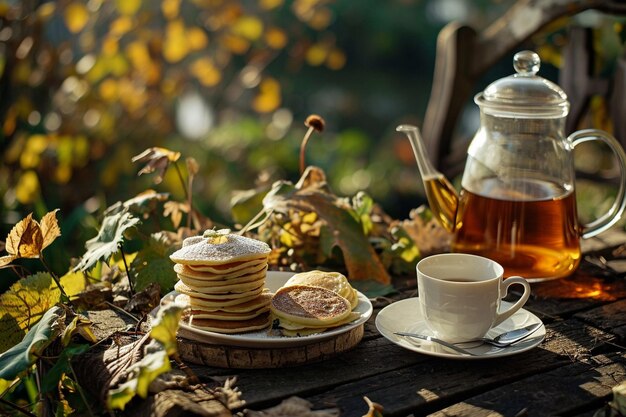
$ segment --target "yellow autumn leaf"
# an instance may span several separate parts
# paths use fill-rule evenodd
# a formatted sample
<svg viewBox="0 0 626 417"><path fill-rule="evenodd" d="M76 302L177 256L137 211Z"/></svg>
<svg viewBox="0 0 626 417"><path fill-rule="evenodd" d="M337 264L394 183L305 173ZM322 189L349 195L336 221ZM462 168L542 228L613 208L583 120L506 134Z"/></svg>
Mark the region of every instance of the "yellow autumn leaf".
<svg viewBox="0 0 626 417"><path fill-rule="evenodd" d="M162 0L161 5L161 10L163 14L166 19L171 20L177 18L179 14L180 10L180 6L181 0Z"/></svg>
<svg viewBox="0 0 626 417"><path fill-rule="evenodd" d="M135 15L139 9L141 5L141 0L116 0L116 5L118 10L121 15L126 15L128 16Z"/></svg>
<svg viewBox="0 0 626 417"><path fill-rule="evenodd" d="M208 38L204 31L198 27L190 27L186 32L187 43L188 43L190 49L195 50L200 50L205 48L208 44Z"/></svg>
<svg viewBox="0 0 626 417"><path fill-rule="evenodd" d="M56 209L49 212L41 219L40 224L41 233L43 237L43 241L41 251L51 244L57 237L61 235L61 231L56 217L56 213L60 209Z"/></svg>
<svg viewBox="0 0 626 417"><path fill-rule="evenodd" d="M267 113L275 110L281 105L281 91L279 82L272 78L266 78L259 84L259 93L254 98L252 102L252 108L259 113Z"/></svg>
<svg viewBox="0 0 626 417"><path fill-rule="evenodd" d="M326 61L326 65L329 69L334 70L338 70L344 67L346 62L346 57L343 51L338 49L334 49L329 52Z"/></svg>
<svg viewBox="0 0 626 417"><path fill-rule="evenodd" d="M20 176L17 184L15 188L16 198L21 204L29 204L35 201L39 197L40 191L40 184L37 175L34 171L30 170L25 172Z"/></svg>
<svg viewBox="0 0 626 417"><path fill-rule="evenodd" d="M189 49L185 35L185 28L182 20L177 20L167 23L165 34L165 39L163 47L163 53L164 57L168 62L173 63L178 62L184 58L188 53Z"/></svg>
<svg viewBox="0 0 626 417"><path fill-rule="evenodd" d="M82 2L74 1L65 7L64 17L66 25L69 31L73 33L77 33L83 30L88 22L89 18L89 13L86 7Z"/></svg>
<svg viewBox="0 0 626 417"><path fill-rule="evenodd" d="M271 27L266 30L265 36L265 41L269 47L278 50L284 48L287 43L287 36L285 32L281 29L276 27Z"/></svg>
<svg viewBox="0 0 626 417"><path fill-rule="evenodd" d="M7 237L6 244L5 244L7 253L14 256L22 258L34 258L38 257L41 251L43 243L43 236L39 225L32 217L32 212L28 216L20 221L12 228Z"/></svg>
<svg viewBox="0 0 626 417"><path fill-rule="evenodd" d="M328 55L328 49L325 45L320 43L317 43L310 46L306 52L305 58L308 64L313 66L317 66L322 65L325 61Z"/></svg>
<svg viewBox="0 0 626 417"><path fill-rule="evenodd" d="M133 22L131 18L127 16L121 16L113 21L110 25L110 30L109 32L111 36L120 37L129 32L133 27Z"/></svg>
<svg viewBox="0 0 626 417"><path fill-rule="evenodd" d="M261 20L254 16L242 16L236 21L232 27L232 32L251 41L254 41L260 38L263 33L263 24Z"/></svg>
<svg viewBox="0 0 626 417"><path fill-rule="evenodd" d="M283 0L260 0L260 2L259 3L262 9L269 10L276 8L282 5L283 4Z"/></svg>
<svg viewBox="0 0 626 417"><path fill-rule="evenodd" d="M193 63L190 68L191 73L204 85L210 87L217 85L221 80L221 73L219 69L214 65L212 60L207 57L203 57L205 58L200 58Z"/></svg>
<svg viewBox="0 0 626 417"><path fill-rule="evenodd" d="M113 56L118 53L119 47L118 41L117 37L111 36L107 36L103 39L102 46L102 54L106 56Z"/></svg>
<svg viewBox="0 0 626 417"><path fill-rule="evenodd" d="M111 103L117 101L119 96L119 92L118 85L116 80L111 78L107 78L99 85L98 89L99 93L103 100Z"/></svg>
<svg viewBox="0 0 626 417"><path fill-rule="evenodd" d="M232 52L236 54L243 54L247 51L250 46L249 41L242 37L231 34L227 34L222 37L221 41L226 48Z"/></svg>

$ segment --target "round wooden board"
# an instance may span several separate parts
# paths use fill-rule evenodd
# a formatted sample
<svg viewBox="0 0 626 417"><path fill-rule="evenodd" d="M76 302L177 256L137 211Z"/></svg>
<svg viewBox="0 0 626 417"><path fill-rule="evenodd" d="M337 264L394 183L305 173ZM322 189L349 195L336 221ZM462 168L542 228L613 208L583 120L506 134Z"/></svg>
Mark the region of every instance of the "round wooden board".
<svg viewBox="0 0 626 417"><path fill-rule="evenodd" d="M357 345L363 337L364 331L364 325L360 325L346 332L331 338L305 345L291 347L269 348L256 348L227 346L210 344L178 337L178 352L183 360L196 364L225 368L250 369L270 368L294 366L323 360L350 349Z"/></svg>

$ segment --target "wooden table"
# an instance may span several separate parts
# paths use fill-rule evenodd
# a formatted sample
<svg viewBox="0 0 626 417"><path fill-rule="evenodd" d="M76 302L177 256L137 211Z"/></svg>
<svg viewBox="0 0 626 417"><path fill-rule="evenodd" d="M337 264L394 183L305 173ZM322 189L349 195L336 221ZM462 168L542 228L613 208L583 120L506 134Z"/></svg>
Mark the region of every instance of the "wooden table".
<svg viewBox="0 0 626 417"><path fill-rule="evenodd" d="M369 410L363 396L384 406L384 416L430 415L439 416L591 416L612 398L612 388L626 379L626 281L623 262L610 263L614 270L602 266L604 259L625 258L626 236L619 228L602 239L585 242L585 261L571 278L532 285L533 294L525 308L539 317L545 324L547 332L545 340L535 349L513 356L484 360L462 361L432 357L406 350L390 342L379 334L374 325L376 313L391 301L416 295L413 280L398 282L399 293L389 300L374 300L375 314L366 324L364 338L354 349L317 363L277 369L245 370L193 366L194 371L203 379L237 376L236 386L241 390L248 409L259 410L273 406L292 396L304 398L313 404L313 409L338 408L343 416L362 416Z"/></svg>

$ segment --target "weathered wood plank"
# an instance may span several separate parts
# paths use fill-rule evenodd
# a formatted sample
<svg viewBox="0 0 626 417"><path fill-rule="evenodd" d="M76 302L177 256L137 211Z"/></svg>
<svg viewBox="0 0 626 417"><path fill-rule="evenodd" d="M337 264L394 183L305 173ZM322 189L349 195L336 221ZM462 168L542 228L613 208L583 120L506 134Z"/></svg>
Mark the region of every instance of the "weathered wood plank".
<svg viewBox="0 0 626 417"><path fill-rule="evenodd" d="M466 400L433 414L433 417L461 417L506 416L521 415L529 417L562 416L573 416L601 408L610 397L612 387L626 378L626 356L613 356L610 361L600 356L594 358L593 364L576 363L524 379ZM530 385L534 389L529 390Z"/></svg>

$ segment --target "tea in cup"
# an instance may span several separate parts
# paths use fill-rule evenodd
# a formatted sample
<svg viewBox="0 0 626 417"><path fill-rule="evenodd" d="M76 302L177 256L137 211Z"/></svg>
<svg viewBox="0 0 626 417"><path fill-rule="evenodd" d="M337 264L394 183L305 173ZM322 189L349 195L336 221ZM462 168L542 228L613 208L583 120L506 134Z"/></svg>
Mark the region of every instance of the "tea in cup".
<svg viewBox="0 0 626 417"><path fill-rule="evenodd" d="M516 276L503 280L503 267L495 261L481 256L459 253L452 253L429 256L420 261L416 266L417 274L418 296L420 310L425 322L436 337L453 343L464 342L481 338L493 327L497 326L524 306L530 295L530 285L524 278ZM504 311L500 311L502 297L506 297L509 287L515 284L523 285L524 289L522 296L510 307Z"/></svg>

